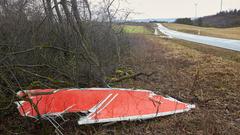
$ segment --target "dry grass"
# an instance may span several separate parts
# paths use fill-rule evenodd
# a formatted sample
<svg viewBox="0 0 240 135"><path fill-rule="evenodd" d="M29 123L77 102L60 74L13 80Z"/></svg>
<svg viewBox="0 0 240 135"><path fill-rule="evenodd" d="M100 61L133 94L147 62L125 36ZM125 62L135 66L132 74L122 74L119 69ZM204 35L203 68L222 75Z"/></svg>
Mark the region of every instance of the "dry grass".
<svg viewBox="0 0 240 135"><path fill-rule="evenodd" d="M145 121L125 122L120 122L108 125L83 126L74 128L74 132L85 134L98 134L102 135L109 134L173 134L183 135L222 134L236 135L240 133L240 128L239 124L240 120L240 101L239 97L240 93L240 63L228 58L218 56L210 52L200 51L196 48L189 47L191 43L175 40L171 40L163 39L152 36L145 36L139 35L131 37L132 52L131 57L126 57L124 64L124 67L137 72L141 71L144 72L158 71L158 73L150 77L140 77L135 80L129 80L116 84L115 87L135 88L148 89L152 90L156 93L164 95L168 95L189 103L193 103L197 105L197 108L189 112ZM214 48L210 48L221 53L226 53L225 51ZM71 134L73 131L67 128L66 133ZM204 45L202 50L209 50ZM232 55L238 57L238 53L233 53Z"/></svg>
<svg viewBox="0 0 240 135"><path fill-rule="evenodd" d="M220 28L204 27L200 27L188 25L172 23L164 23L164 27L165 26L171 29L183 32L194 34L198 34L200 29L200 35L210 36L223 38L236 39L240 39L240 27L230 28Z"/></svg>
<svg viewBox="0 0 240 135"><path fill-rule="evenodd" d="M124 87L141 88L155 90L156 93L173 96L183 101L196 104L197 108L190 112L167 117L162 117L158 119L137 123L138 122L128 123L130 128L125 127L120 130L126 134L229 134L234 135L240 133L240 128L239 124L240 120L240 101L239 97L240 93L240 63L234 60L224 56L227 51L220 50L217 48L209 48L213 51L201 51L210 49L206 46L201 46L202 50L194 47L188 47L192 44L192 46L198 46L191 43L175 40L170 40L158 38L151 36L149 36L144 39L136 37L133 39L132 44L136 45L133 52L134 56L126 60L128 65L138 71L143 71L147 72L154 71L158 71L158 74L149 78L139 78L139 80L126 81L118 85L118 87ZM216 53L212 53L214 50L219 53L223 53L223 57L218 57ZM239 57L239 53L234 52L231 56Z"/></svg>
<svg viewBox="0 0 240 135"><path fill-rule="evenodd" d="M121 122L110 124L103 124L80 126L76 125L77 116L72 118L67 122L62 125L65 134L89 134L94 135L117 134L176 134L181 135L224 134L234 135L240 133L240 97L240 63L235 60L228 57L226 53L232 53L232 57L239 57L239 53L213 48L208 48L208 46L200 46L197 44L176 40L163 39L153 36L149 36L140 35L134 36L132 35L130 43L132 47L132 54L124 59L123 60L123 67L136 72L140 71L145 72L158 71L158 73L150 77L140 77L135 80L129 80L113 85L116 87L135 88L139 88L152 90L159 94L172 96L186 102L196 104L197 108L189 112L145 121L125 122ZM40 133L38 129L27 124L26 120L19 117L17 113L7 115L0 122L4 122L4 124L0 125L0 132L8 134L15 132L19 125L24 129L25 134L38 134ZM50 131L53 131L52 127L46 124L46 128ZM220 57L217 55L224 54ZM15 123L11 123L14 119Z"/></svg>

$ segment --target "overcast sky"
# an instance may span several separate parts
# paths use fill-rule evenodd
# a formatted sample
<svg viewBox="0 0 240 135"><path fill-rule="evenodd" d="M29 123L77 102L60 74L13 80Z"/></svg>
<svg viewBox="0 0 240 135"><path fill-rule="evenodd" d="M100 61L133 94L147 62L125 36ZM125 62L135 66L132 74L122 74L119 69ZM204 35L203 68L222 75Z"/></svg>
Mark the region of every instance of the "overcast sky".
<svg viewBox="0 0 240 135"><path fill-rule="evenodd" d="M198 2L198 13L197 13L199 18L199 16L204 16L214 14L220 11L220 6L221 0L128 0L128 2L123 4L122 6L130 9L137 13L131 15L130 18L133 19L155 18L169 18L190 17L194 17L195 15L195 7L194 3ZM240 0L223 0L223 10L236 9L240 9Z"/></svg>

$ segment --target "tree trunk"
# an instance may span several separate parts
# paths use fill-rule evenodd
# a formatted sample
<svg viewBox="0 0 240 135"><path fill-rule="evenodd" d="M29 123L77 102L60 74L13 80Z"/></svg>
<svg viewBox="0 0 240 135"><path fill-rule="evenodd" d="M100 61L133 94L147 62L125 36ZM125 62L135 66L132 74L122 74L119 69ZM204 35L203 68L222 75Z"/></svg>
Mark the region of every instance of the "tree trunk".
<svg viewBox="0 0 240 135"><path fill-rule="evenodd" d="M88 9L89 17L90 22L92 18L92 14L88 0L83 0L85 5L86 5L86 8Z"/></svg>
<svg viewBox="0 0 240 135"><path fill-rule="evenodd" d="M77 23L79 30L82 36L86 35L84 33L83 25L82 27L83 24L82 24L79 12L77 5L77 4L76 0L71 0L72 7L72 11L75 19Z"/></svg>
<svg viewBox="0 0 240 135"><path fill-rule="evenodd" d="M56 12L60 23L61 25L63 22L63 21L60 11L57 0L53 0Z"/></svg>
<svg viewBox="0 0 240 135"><path fill-rule="evenodd" d="M77 8L77 4L76 0L71 0L72 8L72 10L74 17L73 19L72 17L66 3L66 0L61 0L61 3L63 7L64 12L72 28L76 31L80 45L83 50L85 58L86 61L90 64L96 67L98 71L97 73L96 71L97 76L100 76L96 78L101 82L103 86L107 86L105 80L105 73L102 68L100 63L95 54L90 48L91 48L87 41L85 35L84 37L84 32L79 12ZM77 27L74 22L74 18L75 18L77 25Z"/></svg>
<svg viewBox="0 0 240 135"><path fill-rule="evenodd" d="M52 9L51 0L42 0L43 2L44 9L47 16L48 20L50 24L53 24L53 14Z"/></svg>

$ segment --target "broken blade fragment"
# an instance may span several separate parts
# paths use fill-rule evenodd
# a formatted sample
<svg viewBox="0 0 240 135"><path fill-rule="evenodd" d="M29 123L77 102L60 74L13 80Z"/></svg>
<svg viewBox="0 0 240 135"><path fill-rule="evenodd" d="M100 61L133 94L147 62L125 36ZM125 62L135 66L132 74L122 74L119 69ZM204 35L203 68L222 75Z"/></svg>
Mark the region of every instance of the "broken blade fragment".
<svg viewBox="0 0 240 135"><path fill-rule="evenodd" d="M136 90L116 88L87 88L83 89L61 89L57 90L51 89L43 89L23 91L32 99L33 103L37 105L40 115L45 116L58 116L65 113L86 112L86 116L82 117L77 121L79 125L87 124L100 123L120 121L133 120L142 120L147 119L179 113L185 112L196 107L193 105L181 102L171 97L164 97L160 95L157 95L152 92L148 90ZM22 116L35 117L38 115L29 102L21 102L18 107L19 112ZM18 95L26 95L20 92L19 91ZM40 94L43 92L52 92L45 94Z"/></svg>

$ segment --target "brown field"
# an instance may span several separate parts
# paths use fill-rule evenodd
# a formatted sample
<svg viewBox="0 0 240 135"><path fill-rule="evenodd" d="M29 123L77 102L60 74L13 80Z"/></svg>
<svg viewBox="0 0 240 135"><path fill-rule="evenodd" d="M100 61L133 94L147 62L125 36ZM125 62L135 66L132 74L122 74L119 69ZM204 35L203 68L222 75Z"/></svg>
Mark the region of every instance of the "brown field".
<svg viewBox="0 0 240 135"><path fill-rule="evenodd" d="M172 23L164 23L164 27L165 26L171 29L183 32L194 34L198 34L200 29L200 35L210 36L215 37L223 38L234 39L240 39L240 27L228 28L219 28L205 27L201 27L189 25L180 24Z"/></svg>

